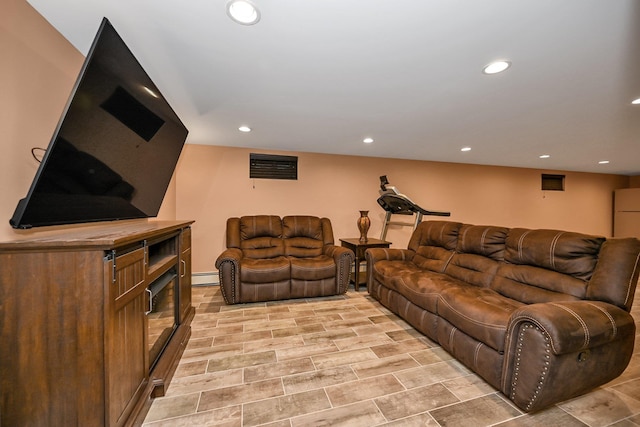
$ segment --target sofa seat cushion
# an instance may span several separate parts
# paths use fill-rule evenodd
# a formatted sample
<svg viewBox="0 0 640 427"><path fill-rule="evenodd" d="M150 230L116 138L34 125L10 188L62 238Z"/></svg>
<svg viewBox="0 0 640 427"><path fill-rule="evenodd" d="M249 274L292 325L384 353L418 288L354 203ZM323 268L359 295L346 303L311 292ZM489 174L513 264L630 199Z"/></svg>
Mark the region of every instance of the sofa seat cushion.
<svg viewBox="0 0 640 427"><path fill-rule="evenodd" d="M289 259L283 256L278 257L262 259L243 258L240 271L240 280L244 283L265 283L285 281L290 279L291 268Z"/></svg>
<svg viewBox="0 0 640 427"><path fill-rule="evenodd" d="M426 272L416 265L409 261L391 260L382 260L375 263L373 271L374 278L388 288L394 290L402 295L416 305L432 313L437 313L438 298L442 289L451 286L458 286L458 281L444 274L427 271Z"/></svg>
<svg viewBox="0 0 640 427"><path fill-rule="evenodd" d="M438 315L468 335L501 353L505 351L505 336L508 324L512 313L524 304L505 297L490 289L468 285L463 285L452 287L443 287L440 292L440 299L438 303Z"/></svg>
<svg viewBox="0 0 640 427"><path fill-rule="evenodd" d="M333 278L336 274L336 267L334 259L324 255L314 257L304 258L289 257L291 268L291 279L308 280L319 280Z"/></svg>

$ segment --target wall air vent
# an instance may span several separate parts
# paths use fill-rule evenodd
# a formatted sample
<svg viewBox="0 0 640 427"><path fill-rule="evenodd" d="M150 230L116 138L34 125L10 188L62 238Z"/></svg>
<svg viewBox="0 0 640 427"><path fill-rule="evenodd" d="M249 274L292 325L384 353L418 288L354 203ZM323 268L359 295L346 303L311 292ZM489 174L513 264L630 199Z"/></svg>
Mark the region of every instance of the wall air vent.
<svg viewBox="0 0 640 427"><path fill-rule="evenodd" d="M549 174L541 174L541 189L545 191L564 191L564 187L565 175Z"/></svg>
<svg viewBox="0 0 640 427"><path fill-rule="evenodd" d="M267 179L280 179L297 180L297 166L298 160L297 156L290 156L274 155L250 153L250 178Z"/></svg>

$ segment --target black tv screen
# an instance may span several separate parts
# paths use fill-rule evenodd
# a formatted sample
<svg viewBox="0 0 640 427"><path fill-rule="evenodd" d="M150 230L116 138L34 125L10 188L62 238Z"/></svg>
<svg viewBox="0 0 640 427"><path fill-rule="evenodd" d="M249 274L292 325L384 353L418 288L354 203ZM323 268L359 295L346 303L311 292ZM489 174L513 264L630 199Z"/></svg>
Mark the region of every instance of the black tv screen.
<svg viewBox="0 0 640 427"><path fill-rule="evenodd" d="M108 20L104 18L84 63L76 83L26 197L19 201L10 223L13 228L27 228L41 226L152 217L157 216L186 138L188 131Z"/></svg>

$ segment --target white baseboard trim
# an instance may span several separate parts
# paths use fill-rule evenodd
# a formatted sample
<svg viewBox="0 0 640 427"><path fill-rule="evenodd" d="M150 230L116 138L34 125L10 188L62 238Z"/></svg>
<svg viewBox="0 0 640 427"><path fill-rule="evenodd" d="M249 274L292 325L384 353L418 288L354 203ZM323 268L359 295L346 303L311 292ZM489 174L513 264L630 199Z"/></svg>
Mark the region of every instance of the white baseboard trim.
<svg viewBox="0 0 640 427"><path fill-rule="evenodd" d="M191 277L192 277L192 286L215 286L219 285L219 277L217 271L213 272L205 272L193 273Z"/></svg>

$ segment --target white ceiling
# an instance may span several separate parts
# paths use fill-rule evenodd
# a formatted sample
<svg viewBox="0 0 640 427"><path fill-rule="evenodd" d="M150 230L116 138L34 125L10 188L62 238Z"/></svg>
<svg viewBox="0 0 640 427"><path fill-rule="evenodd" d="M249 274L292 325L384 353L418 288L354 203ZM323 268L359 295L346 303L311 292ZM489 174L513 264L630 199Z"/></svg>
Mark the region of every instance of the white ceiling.
<svg viewBox="0 0 640 427"><path fill-rule="evenodd" d="M263 15L257 26L236 25L225 13L226 0L29 0L30 4L85 55L104 15L109 19L190 130L189 143L282 150L525 167L558 170L640 175L640 106L629 103L640 96L640 0L253 0ZM509 59L513 65L504 74L489 76L481 72L483 66L496 59ZM254 129L248 134L236 130L243 123ZM374 144L362 144L365 137L375 138ZM472 147L471 152L460 152L463 145Z"/></svg>

